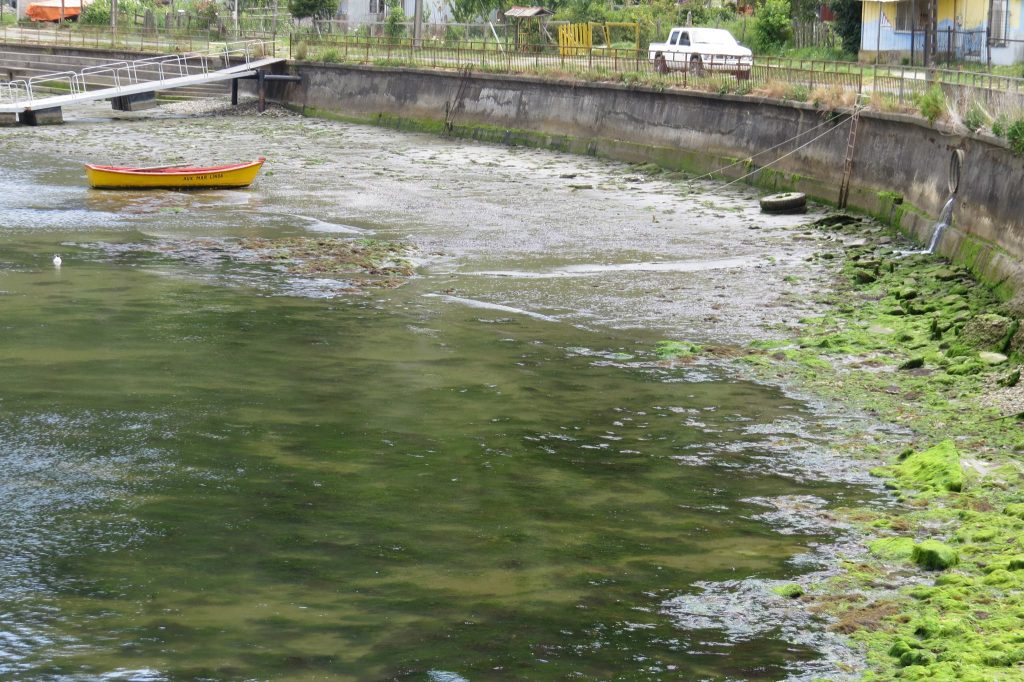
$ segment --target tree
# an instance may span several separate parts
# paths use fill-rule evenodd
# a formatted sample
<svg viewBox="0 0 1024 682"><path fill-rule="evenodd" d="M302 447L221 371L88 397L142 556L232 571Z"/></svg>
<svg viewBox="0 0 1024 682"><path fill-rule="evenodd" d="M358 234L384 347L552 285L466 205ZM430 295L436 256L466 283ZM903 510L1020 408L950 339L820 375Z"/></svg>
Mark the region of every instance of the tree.
<svg viewBox="0 0 1024 682"><path fill-rule="evenodd" d="M861 4L860 0L830 0L829 5L835 16L835 30L841 41L843 51L855 55L859 52L861 41L862 25Z"/></svg>
<svg viewBox="0 0 1024 682"><path fill-rule="evenodd" d="M318 18L328 18L334 16L337 11L337 0L288 0L288 5L289 11L294 18L301 19L309 17Z"/></svg>
<svg viewBox="0 0 1024 682"><path fill-rule="evenodd" d="M499 10L503 9L503 5L502 0L448 0L449 8L451 11L453 20L457 23L468 23L476 20L485 19L495 10Z"/></svg>
<svg viewBox="0 0 1024 682"><path fill-rule="evenodd" d="M789 0L767 0L758 8L753 28L753 42L756 52L770 52L782 48L790 38L792 31L790 15L791 7Z"/></svg>
<svg viewBox="0 0 1024 682"><path fill-rule="evenodd" d="M406 16L402 7L400 0L390 0L388 12L385 22L384 32L391 42L394 43L404 35L405 31L404 23L406 20Z"/></svg>

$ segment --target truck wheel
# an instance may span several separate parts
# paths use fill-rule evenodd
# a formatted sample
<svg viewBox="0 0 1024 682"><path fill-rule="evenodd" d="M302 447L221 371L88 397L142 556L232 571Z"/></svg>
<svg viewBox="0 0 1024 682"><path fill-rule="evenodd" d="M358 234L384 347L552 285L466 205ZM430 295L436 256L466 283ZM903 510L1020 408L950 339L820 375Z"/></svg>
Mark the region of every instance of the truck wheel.
<svg viewBox="0 0 1024 682"><path fill-rule="evenodd" d="M694 75L699 77L703 75L703 64L700 56L696 55L693 55L690 60L690 70Z"/></svg>
<svg viewBox="0 0 1024 682"><path fill-rule="evenodd" d="M759 201L762 212L771 213L798 213L806 211L806 194L798 192L789 192L764 196Z"/></svg>

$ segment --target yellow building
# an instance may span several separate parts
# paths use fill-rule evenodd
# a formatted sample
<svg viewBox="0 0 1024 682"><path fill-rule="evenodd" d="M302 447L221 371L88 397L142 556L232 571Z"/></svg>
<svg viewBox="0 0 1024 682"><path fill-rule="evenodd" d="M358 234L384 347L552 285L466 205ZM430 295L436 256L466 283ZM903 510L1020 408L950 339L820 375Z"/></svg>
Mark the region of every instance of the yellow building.
<svg viewBox="0 0 1024 682"><path fill-rule="evenodd" d="M967 61L988 61L990 49L986 44L989 26L991 26L991 57L994 64L1009 64L1024 60L1024 0L937 0L935 7L936 31L935 50L938 60ZM915 63L922 63L925 48L928 19L928 0L863 0L862 5L862 24L861 57L868 61L899 61L914 56Z"/></svg>

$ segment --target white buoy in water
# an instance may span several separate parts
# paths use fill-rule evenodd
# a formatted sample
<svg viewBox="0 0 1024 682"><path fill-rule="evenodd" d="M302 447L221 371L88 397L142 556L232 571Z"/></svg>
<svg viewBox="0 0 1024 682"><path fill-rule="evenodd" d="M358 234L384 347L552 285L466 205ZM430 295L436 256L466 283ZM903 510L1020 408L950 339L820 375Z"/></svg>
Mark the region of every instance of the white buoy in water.
<svg viewBox="0 0 1024 682"><path fill-rule="evenodd" d="M62 260L60 256L55 254L52 261L54 266L59 268L62 264Z"/></svg>

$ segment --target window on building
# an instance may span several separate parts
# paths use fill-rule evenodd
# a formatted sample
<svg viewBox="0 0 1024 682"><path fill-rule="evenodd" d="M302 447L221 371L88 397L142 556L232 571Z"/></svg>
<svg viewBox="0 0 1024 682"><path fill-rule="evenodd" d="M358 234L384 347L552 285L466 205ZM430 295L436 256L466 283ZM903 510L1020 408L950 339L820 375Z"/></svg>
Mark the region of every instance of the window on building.
<svg viewBox="0 0 1024 682"><path fill-rule="evenodd" d="M386 14L387 4L386 0L369 0L369 14Z"/></svg>
<svg viewBox="0 0 1024 682"><path fill-rule="evenodd" d="M1009 12L1007 6L1006 0L991 0L991 22L990 44L995 47L1002 47L1006 45L1007 28L1009 21Z"/></svg>
<svg viewBox="0 0 1024 682"><path fill-rule="evenodd" d="M896 19L894 29L898 31L911 31L915 28L914 23L914 2L910 1L896 2Z"/></svg>

